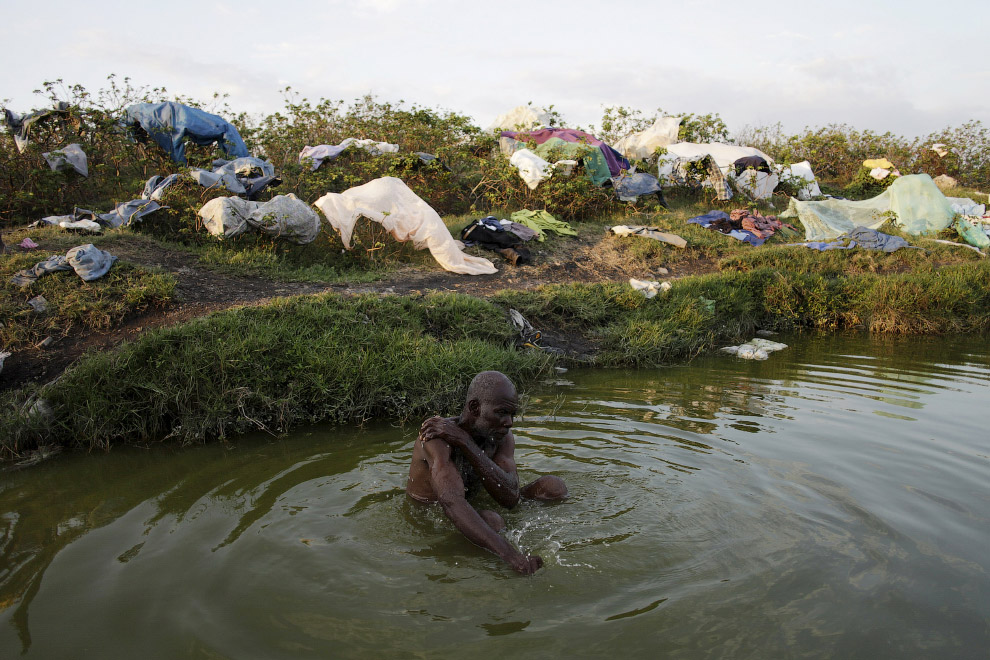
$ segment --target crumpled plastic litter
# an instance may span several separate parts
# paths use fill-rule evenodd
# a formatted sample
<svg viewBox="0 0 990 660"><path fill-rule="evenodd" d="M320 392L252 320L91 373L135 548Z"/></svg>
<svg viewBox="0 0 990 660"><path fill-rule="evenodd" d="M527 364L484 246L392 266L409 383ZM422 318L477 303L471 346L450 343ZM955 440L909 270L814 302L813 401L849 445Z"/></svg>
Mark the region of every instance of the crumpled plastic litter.
<svg viewBox="0 0 990 660"><path fill-rule="evenodd" d="M630 278L629 283L636 290L642 292L647 299L651 299L661 292L665 292L671 289L671 283L666 281L662 282L654 281L641 280L634 278Z"/></svg>
<svg viewBox="0 0 990 660"><path fill-rule="evenodd" d="M727 346L720 349L725 352L733 354L742 359L766 360L770 353L787 348L786 344L776 342L761 338L754 338L748 342L737 346Z"/></svg>

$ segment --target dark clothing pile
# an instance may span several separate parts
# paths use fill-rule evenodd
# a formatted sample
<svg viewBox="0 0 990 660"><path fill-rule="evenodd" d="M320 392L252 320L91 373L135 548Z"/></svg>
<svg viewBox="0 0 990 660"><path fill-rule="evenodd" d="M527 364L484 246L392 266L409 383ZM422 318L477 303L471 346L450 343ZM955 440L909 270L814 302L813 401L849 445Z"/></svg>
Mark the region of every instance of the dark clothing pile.
<svg viewBox="0 0 990 660"><path fill-rule="evenodd" d="M531 252L524 246L524 242L531 239L535 233L522 226L519 234L501 223L495 216L488 216L473 222L462 229L460 233L461 239L466 245L478 245L482 248L497 252L513 265L522 265L531 262ZM510 223L510 227L516 223Z"/></svg>
<svg viewBox="0 0 990 660"><path fill-rule="evenodd" d="M720 211L711 211L706 214L689 219L688 224L697 224L707 228L718 230L722 233L755 246L761 245L778 230L796 231L795 228L780 221L774 216L763 216L745 209L736 209L730 214Z"/></svg>
<svg viewBox="0 0 990 660"><path fill-rule="evenodd" d="M767 161L761 157L757 156L745 156L734 161L733 166L736 176L740 175L748 169L752 169L760 172L771 173L769 165Z"/></svg>

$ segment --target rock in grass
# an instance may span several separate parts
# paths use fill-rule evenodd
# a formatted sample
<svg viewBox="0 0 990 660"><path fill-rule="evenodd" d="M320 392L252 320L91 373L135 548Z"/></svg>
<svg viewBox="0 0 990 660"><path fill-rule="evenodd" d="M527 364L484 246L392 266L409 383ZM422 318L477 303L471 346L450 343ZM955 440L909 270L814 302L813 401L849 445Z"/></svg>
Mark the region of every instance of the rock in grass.
<svg viewBox="0 0 990 660"><path fill-rule="evenodd" d="M40 295L29 300L28 303L36 313L41 314L47 312L48 306L46 299Z"/></svg>

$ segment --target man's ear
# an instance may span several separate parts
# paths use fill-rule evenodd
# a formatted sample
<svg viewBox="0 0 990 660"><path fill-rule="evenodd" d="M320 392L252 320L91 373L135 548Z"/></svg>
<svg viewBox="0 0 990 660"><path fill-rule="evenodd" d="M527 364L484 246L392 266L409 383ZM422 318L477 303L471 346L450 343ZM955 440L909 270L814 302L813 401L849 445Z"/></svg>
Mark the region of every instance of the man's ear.
<svg viewBox="0 0 990 660"><path fill-rule="evenodd" d="M468 408L473 415L478 415L480 410L480 404L478 399L471 399L468 403Z"/></svg>

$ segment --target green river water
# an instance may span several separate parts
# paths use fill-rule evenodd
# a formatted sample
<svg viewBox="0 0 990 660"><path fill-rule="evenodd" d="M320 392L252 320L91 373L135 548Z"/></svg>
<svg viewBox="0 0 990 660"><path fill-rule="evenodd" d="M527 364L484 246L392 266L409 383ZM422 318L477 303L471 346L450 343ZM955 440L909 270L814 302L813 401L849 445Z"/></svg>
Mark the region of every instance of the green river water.
<svg viewBox="0 0 990 660"><path fill-rule="evenodd" d="M572 496L559 505L522 504L505 515L513 541L547 563L534 577L522 577L460 536L436 508L409 502L403 491L416 425L303 429L281 440L252 435L229 444L182 448L116 449L108 454L70 454L30 469L0 474L0 658L463 658L480 653L532 658L662 657L689 658L987 658L990 643L990 346L980 337L870 340L862 337L783 337L792 346L759 363L714 353L681 367L635 371L571 371L531 392L515 431L521 480L552 472L566 480ZM498 508L484 495L475 503Z"/></svg>

